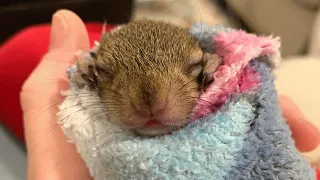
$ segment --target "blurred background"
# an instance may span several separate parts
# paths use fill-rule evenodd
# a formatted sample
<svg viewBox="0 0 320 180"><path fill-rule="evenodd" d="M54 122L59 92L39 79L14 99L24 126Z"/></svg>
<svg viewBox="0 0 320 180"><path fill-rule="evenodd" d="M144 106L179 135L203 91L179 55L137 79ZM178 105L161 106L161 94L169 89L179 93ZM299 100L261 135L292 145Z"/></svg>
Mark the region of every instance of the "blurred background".
<svg viewBox="0 0 320 180"><path fill-rule="evenodd" d="M78 14L85 22L102 22L107 19L108 24L122 24L136 19L145 18L163 20L171 22L182 26L186 26L195 21L201 21L211 25L220 24L258 34L280 36L282 41L282 47L281 51L284 63L284 68L280 68L275 74L279 77L276 83L279 93L285 93L296 101L311 122L320 128L319 97L320 87L318 77L320 77L320 14L319 10L320 0L0 0L0 45L5 43L18 32L30 26L50 23L52 14L57 10L62 8L71 10ZM26 157L24 145L21 113L17 115L18 119L10 118L7 110L14 107L8 107L6 102L0 98L0 180L21 180L26 179ZM18 102L18 93L15 93L13 99ZM0 80L1 87L4 87L4 80ZM1 61L5 61L0 57L0 72L2 67ZM301 80L301 74L308 76ZM320 157L312 154L315 158Z"/></svg>

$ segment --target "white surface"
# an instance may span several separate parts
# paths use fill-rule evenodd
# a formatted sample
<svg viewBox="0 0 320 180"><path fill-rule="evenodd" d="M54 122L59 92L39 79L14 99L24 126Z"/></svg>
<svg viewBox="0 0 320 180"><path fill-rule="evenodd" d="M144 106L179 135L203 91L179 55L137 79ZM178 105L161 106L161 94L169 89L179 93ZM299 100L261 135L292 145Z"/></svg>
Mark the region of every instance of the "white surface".
<svg viewBox="0 0 320 180"><path fill-rule="evenodd" d="M26 180L27 178L26 173L27 161L25 153L23 150L14 140L4 129L0 124L0 180Z"/></svg>
<svg viewBox="0 0 320 180"><path fill-rule="evenodd" d="M299 57L297 56L283 60L281 66L275 71L276 79L275 83L279 94L283 94L291 98L298 106L311 123L320 129L320 111L319 113L320 105L320 98L319 94L320 90L320 83L319 79L320 75L320 57L303 56Z"/></svg>

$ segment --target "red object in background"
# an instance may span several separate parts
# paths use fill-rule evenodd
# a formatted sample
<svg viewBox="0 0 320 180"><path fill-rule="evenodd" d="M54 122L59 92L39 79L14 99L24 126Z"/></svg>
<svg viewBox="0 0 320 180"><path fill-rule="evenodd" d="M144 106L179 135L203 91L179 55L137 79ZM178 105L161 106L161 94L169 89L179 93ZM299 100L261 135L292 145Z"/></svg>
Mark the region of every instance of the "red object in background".
<svg viewBox="0 0 320 180"><path fill-rule="evenodd" d="M50 34L50 25L45 25L33 26L25 29L16 34L3 44L0 46L0 122L23 142L24 142L24 135L22 117L22 112L19 101L19 93L23 83L36 66L48 49ZM93 42L100 39L102 30L102 23L86 23L86 27L88 31L91 45L93 45ZM109 31L114 26L107 26L106 31Z"/></svg>

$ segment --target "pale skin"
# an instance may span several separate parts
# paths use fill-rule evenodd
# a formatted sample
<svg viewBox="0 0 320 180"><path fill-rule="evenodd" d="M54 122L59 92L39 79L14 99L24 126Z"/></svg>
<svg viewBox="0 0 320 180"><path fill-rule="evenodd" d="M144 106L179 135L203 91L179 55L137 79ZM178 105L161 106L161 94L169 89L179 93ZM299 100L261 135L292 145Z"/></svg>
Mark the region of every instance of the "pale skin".
<svg viewBox="0 0 320 180"><path fill-rule="evenodd" d="M68 89L68 82L66 72L67 68L76 60L74 55L77 51L89 48L89 40L83 21L75 14L67 10L60 10L53 15L52 22L50 46L48 52L42 59L38 66L24 83L20 96L23 112L25 132L28 154L28 179L37 180L61 180L70 179L85 180L92 179L84 163L73 145L68 142L61 129L57 125L57 120L55 115L58 111L57 106L51 106L61 101L63 97L60 95L60 91ZM288 119L288 123L292 128L294 136L297 140L297 147L302 152L311 151L319 145L319 132L303 118L303 114L296 110L298 109L290 99L283 96L280 99L281 106L284 111L284 116ZM58 83L38 83L44 81L44 79L58 80ZM305 140L316 137L317 141L302 141L298 139L303 136ZM299 118L291 118L291 112L297 112Z"/></svg>

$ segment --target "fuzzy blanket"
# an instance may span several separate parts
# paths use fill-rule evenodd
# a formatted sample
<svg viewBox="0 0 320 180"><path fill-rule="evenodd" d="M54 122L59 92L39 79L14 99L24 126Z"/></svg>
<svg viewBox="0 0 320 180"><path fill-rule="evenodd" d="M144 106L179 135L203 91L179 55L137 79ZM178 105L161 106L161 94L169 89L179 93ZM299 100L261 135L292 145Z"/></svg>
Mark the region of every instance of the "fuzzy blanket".
<svg viewBox="0 0 320 180"><path fill-rule="evenodd" d="M169 135L151 138L140 137L108 121L108 115L100 108L89 108L100 102L98 96L85 88L80 89L71 84L71 88L66 94L66 99L60 107L59 122L67 137L74 143L89 169L92 176L97 180L135 180L150 179L169 180L173 179L186 180L196 179L203 180L212 179L216 180L253 179L293 179L310 180L315 179L315 171L299 153L295 147L288 127L281 115L277 97L277 93L274 87L272 69L278 64L280 56L279 50L280 46L279 39L270 37L261 37L241 31L230 29L220 26L209 27L204 24L193 24L188 30L198 39L201 46L204 51L217 54L223 58L223 63L214 74L215 81L201 97L210 103L199 102L193 112L194 121L182 129L176 131ZM70 77L76 70L76 66L69 69ZM90 54L85 54L90 61ZM91 95L83 96L84 92Z"/></svg>

